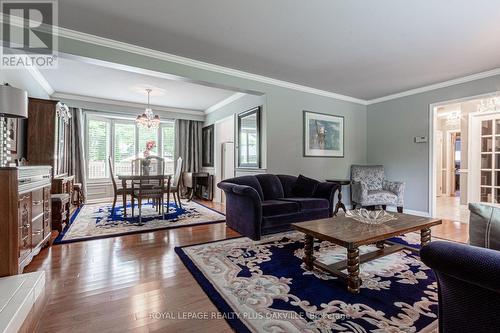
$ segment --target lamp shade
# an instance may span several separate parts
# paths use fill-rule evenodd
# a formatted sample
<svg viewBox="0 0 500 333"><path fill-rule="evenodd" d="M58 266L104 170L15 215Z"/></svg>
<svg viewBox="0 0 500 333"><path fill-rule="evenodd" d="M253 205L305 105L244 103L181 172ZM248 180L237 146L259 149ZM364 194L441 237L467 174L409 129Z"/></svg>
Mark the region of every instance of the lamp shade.
<svg viewBox="0 0 500 333"><path fill-rule="evenodd" d="M27 92L21 89L15 88L9 85L0 85L0 116L11 118L27 118L28 114L28 97Z"/></svg>

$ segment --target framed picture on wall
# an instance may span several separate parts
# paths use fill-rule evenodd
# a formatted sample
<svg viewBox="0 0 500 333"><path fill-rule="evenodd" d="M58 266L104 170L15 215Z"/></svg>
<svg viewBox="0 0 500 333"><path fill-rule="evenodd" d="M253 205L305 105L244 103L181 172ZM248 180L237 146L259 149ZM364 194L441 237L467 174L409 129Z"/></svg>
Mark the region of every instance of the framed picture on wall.
<svg viewBox="0 0 500 333"><path fill-rule="evenodd" d="M202 167L214 167L214 125L210 125L202 129Z"/></svg>
<svg viewBox="0 0 500 333"><path fill-rule="evenodd" d="M10 152L16 154L18 149L18 119L14 118L6 118L7 120L7 128L10 141Z"/></svg>
<svg viewBox="0 0 500 333"><path fill-rule="evenodd" d="M307 111L303 111L304 141L304 157L344 157L344 117Z"/></svg>

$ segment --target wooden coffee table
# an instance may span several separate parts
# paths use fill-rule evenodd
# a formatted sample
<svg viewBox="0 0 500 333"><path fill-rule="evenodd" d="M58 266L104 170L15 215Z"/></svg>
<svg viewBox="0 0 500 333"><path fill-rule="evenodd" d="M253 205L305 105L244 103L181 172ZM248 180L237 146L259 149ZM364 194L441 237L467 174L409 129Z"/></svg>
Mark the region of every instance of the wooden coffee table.
<svg viewBox="0 0 500 333"><path fill-rule="evenodd" d="M317 267L343 279L347 280L347 287L349 292L358 293L361 283L359 276L359 264L406 249L419 252L414 248L389 241L389 238L415 231L421 231L421 246L428 245L431 239L431 227L442 223L441 219L422 217L399 213L392 213L398 218L378 225L365 224L348 217L342 216L292 224L293 228L305 234L305 255L303 260L308 270ZM313 246L315 238L323 241L327 241L345 247L347 251L347 260L329 265L324 264L316 260L313 254ZM377 244L378 250L360 256L359 251L361 245ZM347 268L347 274L340 272Z"/></svg>

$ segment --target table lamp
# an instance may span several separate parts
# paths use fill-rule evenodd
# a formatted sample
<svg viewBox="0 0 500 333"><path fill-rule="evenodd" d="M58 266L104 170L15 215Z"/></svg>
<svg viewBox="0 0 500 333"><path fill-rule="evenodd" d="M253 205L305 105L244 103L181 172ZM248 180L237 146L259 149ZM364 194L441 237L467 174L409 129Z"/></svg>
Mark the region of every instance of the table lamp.
<svg viewBox="0 0 500 333"><path fill-rule="evenodd" d="M11 159L10 154L10 146L9 144L10 140L7 125L7 118L27 118L28 112L28 96L26 91L13 87L8 84L0 85L0 167L7 167Z"/></svg>

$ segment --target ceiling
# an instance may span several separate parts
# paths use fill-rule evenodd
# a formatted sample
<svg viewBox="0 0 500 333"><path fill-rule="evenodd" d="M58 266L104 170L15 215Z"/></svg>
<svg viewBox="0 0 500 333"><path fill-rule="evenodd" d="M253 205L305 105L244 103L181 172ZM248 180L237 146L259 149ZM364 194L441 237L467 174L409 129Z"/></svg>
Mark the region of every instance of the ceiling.
<svg viewBox="0 0 500 333"><path fill-rule="evenodd" d="M39 69L41 74L57 94L65 94L83 96L126 102L145 104L147 100L146 88L152 89L150 101L152 105L174 108L203 111L235 94L234 91L220 89L178 80L162 78L118 69L104 67L79 61L59 58L57 69Z"/></svg>
<svg viewBox="0 0 500 333"><path fill-rule="evenodd" d="M204 1L190 0L151 0L147 2L134 0L104 0L59 0L59 24L64 27L231 68L367 100L500 67L500 0L425 0L417 1L383 0L372 1L364 0L337 1L331 0L255 0L251 1L219 0Z"/></svg>

